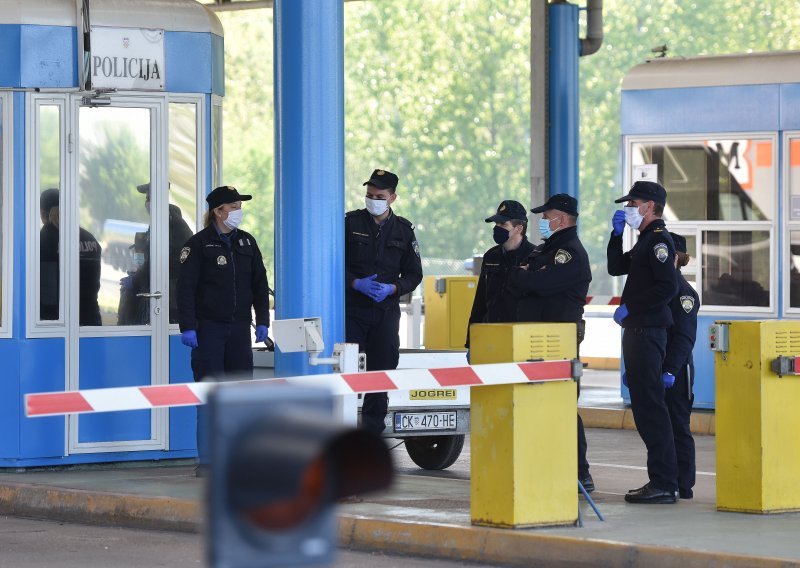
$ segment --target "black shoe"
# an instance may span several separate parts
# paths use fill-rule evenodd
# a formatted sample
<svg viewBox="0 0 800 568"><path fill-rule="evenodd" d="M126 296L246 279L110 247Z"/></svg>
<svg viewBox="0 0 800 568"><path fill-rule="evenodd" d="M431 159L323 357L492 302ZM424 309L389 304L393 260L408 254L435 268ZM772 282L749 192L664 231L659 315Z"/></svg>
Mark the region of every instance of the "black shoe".
<svg viewBox="0 0 800 568"><path fill-rule="evenodd" d="M687 499L685 500L693 499L693 490L691 489L687 489L679 488L679 495L680 499Z"/></svg>
<svg viewBox="0 0 800 568"><path fill-rule="evenodd" d="M673 504L677 502L677 492L664 490L651 487L649 483L641 488L629 491L625 496L625 501L629 503L646 504Z"/></svg>
<svg viewBox="0 0 800 568"><path fill-rule="evenodd" d="M578 479L581 484L587 493L591 493L595 490L595 486L591 474L587 473L583 475L579 475Z"/></svg>

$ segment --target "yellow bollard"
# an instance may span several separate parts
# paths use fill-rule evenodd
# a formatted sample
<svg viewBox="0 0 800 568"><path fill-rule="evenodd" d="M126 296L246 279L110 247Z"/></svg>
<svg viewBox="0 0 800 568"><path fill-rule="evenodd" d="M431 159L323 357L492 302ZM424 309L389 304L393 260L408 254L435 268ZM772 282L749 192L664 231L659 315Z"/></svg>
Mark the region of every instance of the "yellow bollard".
<svg viewBox="0 0 800 568"><path fill-rule="evenodd" d="M517 384L479 387L471 389L471 518L473 524L514 528L576 524L578 508L577 479L577 388L574 380L532 384ZM471 363L478 364L527 361L532 359L555 360L576 358L576 329L574 324L480 324L471 326Z"/></svg>
<svg viewBox="0 0 800 568"><path fill-rule="evenodd" d="M716 352L716 377L717 509L723 511L770 513L800 510L800 444L798 438L800 419L797 404L800 399L800 377L788 375L780 377L771 370L771 362L780 355L789 356L800 355L800 321L729 321L729 352Z"/></svg>

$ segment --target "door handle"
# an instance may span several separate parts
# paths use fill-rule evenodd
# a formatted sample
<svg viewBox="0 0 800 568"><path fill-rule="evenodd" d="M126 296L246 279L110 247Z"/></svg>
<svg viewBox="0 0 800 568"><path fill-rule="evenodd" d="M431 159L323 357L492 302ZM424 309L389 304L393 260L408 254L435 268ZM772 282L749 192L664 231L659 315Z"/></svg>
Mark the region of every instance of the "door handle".
<svg viewBox="0 0 800 568"><path fill-rule="evenodd" d="M137 292L136 297L147 298L152 298L159 299L164 295L159 291L155 291L157 292L149 293L138 293Z"/></svg>

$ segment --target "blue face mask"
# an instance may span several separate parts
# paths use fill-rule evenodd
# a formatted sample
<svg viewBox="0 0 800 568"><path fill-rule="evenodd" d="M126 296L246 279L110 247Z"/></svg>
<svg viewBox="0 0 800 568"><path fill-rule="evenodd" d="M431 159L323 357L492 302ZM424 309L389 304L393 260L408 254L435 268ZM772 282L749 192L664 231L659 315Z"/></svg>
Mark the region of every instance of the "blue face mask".
<svg viewBox="0 0 800 568"><path fill-rule="evenodd" d="M493 239L495 243L499 245L503 245L509 238L510 234L508 230L504 228L499 226L495 226L493 232Z"/></svg>
<svg viewBox="0 0 800 568"><path fill-rule="evenodd" d="M539 231L542 237L546 239L553 235L554 231L550 230L550 220L543 218L539 220Z"/></svg>

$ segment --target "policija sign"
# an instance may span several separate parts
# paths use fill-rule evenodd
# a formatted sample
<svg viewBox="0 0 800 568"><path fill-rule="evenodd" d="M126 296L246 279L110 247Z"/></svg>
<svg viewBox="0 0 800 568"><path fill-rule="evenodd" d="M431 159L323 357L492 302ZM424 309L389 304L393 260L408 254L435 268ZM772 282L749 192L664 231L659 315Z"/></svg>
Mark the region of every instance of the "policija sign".
<svg viewBox="0 0 800 568"><path fill-rule="evenodd" d="M89 57L91 89L104 88L122 90L164 90L165 76L164 30L128 28L116 28L93 26L91 30L90 43L91 48Z"/></svg>

